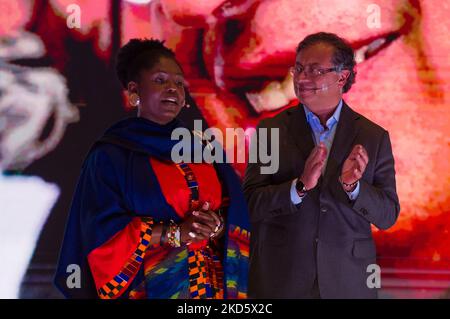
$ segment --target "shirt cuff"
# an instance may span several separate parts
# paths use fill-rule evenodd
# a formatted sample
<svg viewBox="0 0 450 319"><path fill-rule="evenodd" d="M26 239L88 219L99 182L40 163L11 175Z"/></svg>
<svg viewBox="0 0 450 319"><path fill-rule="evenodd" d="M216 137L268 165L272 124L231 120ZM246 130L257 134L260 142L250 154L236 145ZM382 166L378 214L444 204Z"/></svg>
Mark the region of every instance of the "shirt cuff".
<svg viewBox="0 0 450 319"><path fill-rule="evenodd" d="M295 205L297 205L301 203L302 201L302 197L299 196L297 191L296 188L297 179L298 178L294 179L291 185L290 191L290 195L292 203Z"/></svg>
<svg viewBox="0 0 450 319"><path fill-rule="evenodd" d="M360 189L360 185L359 181L358 181L355 189L351 192L346 192L350 200L352 201L356 200L359 194Z"/></svg>

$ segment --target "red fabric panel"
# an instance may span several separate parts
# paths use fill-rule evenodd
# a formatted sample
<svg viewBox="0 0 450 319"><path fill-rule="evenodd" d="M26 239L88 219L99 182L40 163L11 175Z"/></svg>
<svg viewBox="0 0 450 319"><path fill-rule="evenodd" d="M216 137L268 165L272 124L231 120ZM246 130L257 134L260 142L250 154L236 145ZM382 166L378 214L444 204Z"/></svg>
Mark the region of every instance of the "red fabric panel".
<svg viewBox="0 0 450 319"><path fill-rule="evenodd" d="M135 217L124 229L120 231L104 244L90 252L88 256L88 261L95 283L97 290L104 285L120 272L137 248L140 240L141 225L142 221L139 217ZM128 285L132 280L133 278L129 278ZM132 274L132 277L136 276L137 270L136 273ZM122 292L126 290L123 288Z"/></svg>
<svg viewBox="0 0 450 319"><path fill-rule="evenodd" d="M171 162L160 161L154 158L150 158L151 165L156 175L164 196L169 205L171 205L180 217L185 218L189 212L189 200L191 192L187 185L185 178L175 164ZM222 205L222 191L220 182L214 167L212 164L204 163L188 163L197 180L198 185L200 204L208 200L211 210L216 210ZM191 245L190 249L198 249L205 246L209 242L206 240Z"/></svg>
<svg viewBox="0 0 450 319"><path fill-rule="evenodd" d="M184 177L174 163L160 161L151 157L150 161L166 200L174 209L179 216L185 217L189 210L189 197L191 192L187 185ZM216 210L221 206L222 194L221 186L216 172L212 164L202 163L188 163L189 166L195 175L199 186L199 196L200 202L209 201L211 210Z"/></svg>

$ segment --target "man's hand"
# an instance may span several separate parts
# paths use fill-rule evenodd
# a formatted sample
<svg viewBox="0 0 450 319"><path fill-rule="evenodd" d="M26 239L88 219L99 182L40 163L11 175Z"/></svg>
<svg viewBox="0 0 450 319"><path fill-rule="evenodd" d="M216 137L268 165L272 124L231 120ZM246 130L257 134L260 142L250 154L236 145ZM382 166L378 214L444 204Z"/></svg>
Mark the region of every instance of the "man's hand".
<svg viewBox="0 0 450 319"><path fill-rule="evenodd" d="M358 144L353 147L353 148L343 165L341 173L341 178L342 186L346 192L350 192L355 189L356 185L349 187L344 185L343 183L348 184L353 184L357 182L363 175L367 166L369 160L368 153L362 145Z"/></svg>
<svg viewBox="0 0 450 319"><path fill-rule="evenodd" d="M311 190L316 186L321 175L321 172L324 166L326 158L327 153L327 149L324 143L321 143L313 149L306 161L304 169L300 179L305 186L307 190Z"/></svg>

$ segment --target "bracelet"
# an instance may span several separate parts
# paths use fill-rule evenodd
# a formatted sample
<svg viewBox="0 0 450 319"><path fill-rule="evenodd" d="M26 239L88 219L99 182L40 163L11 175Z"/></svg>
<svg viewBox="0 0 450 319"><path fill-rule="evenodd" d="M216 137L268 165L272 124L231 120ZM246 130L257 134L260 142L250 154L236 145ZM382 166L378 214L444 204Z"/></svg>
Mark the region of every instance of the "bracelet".
<svg viewBox="0 0 450 319"><path fill-rule="evenodd" d="M219 234L223 229L225 225L225 222L223 217L221 213L221 209L220 211L219 209L218 214L220 222L220 224L216 226L215 230L214 231L210 236L210 238L214 238L218 232Z"/></svg>
<svg viewBox="0 0 450 319"><path fill-rule="evenodd" d="M178 226L172 219L170 222L168 234L168 242L170 246L177 248L181 246L180 236L181 236L180 230L180 226Z"/></svg>
<svg viewBox="0 0 450 319"><path fill-rule="evenodd" d="M164 246L167 242L167 233L168 227L166 223L161 222L162 228L160 240L160 246Z"/></svg>
<svg viewBox="0 0 450 319"><path fill-rule="evenodd" d="M339 181L343 186L352 188L353 187L357 184L359 180L355 181L354 183L348 184L342 181L341 176L339 176Z"/></svg>

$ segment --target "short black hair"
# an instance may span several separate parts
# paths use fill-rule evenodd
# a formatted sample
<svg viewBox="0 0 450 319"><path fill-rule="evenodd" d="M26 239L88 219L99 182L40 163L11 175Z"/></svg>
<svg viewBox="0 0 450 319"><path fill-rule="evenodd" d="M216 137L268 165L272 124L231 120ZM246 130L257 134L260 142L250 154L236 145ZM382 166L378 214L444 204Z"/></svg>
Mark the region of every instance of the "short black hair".
<svg viewBox="0 0 450 319"><path fill-rule="evenodd" d="M138 39L136 38L131 40L122 47L120 49L117 55L116 62L116 73L124 89L127 89L128 83L131 81L136 81L140 73L143 69L150 69L158 62L161 57L164 57L172 59L181 67L181 66L176 59L174 51L164 45L164 42L156 39Z"/></svg>
<svg viewBox="0 0 450 319"><path fill-rule="evenodd" d="M356 65L353 48L349 45L347 41L335 34L332 33L322 32L307 35L298 45L296 51L297 55L301 50L319 43L323 43L328 44L334 47L334 53L332 59L332 63L336 66L342 66L342 69L349 70L350 74L345 85L344 84L343 91L344 93L348 92L355 81L356 73L355 67Z"/></svg>

